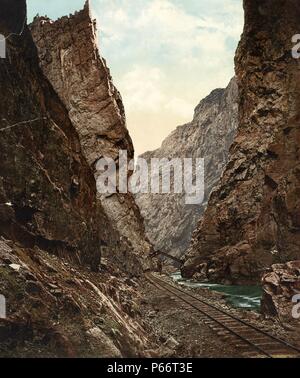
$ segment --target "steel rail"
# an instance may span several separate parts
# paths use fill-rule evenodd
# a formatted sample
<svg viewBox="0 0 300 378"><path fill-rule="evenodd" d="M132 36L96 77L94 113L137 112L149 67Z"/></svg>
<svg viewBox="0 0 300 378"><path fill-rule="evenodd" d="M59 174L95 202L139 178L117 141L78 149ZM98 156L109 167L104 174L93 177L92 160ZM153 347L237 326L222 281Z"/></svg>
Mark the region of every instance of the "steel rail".
<svg viewBox="0 0 300 378"><path fill-rule="evenodd" d="M202 298L197 297L191 294L186 291L176 287L166 281L153 276L151 273L147 273L146 278L154 285L159 288L167 291L176 296L184 302L195 309L200 312L214 322L220 325L224 329L225 329L230 333L234 335L249 345L257 351L270 358L273 358L274 353L267 351L260 346L255 344L255 342L251 341L251 336L248 338L239 333L231 328L222 321L218 320L214 315L208 313L207 310L198 307L194 304L189 302L186 298L182 298L182 295L204 305L218 313L218 315L223 314L221 315L235 321L237 324L241 324L249 330L256 333L256 335L263 336L272 340L276 342L280 346L286 349L295 351L300 354L300 349L291 344L286 341L279 338L251 324L208 302ZM177 295L179 291L181 295ZM268 345L271 347L273 345ZM168 287L163 286L167 285Z"/></svg>

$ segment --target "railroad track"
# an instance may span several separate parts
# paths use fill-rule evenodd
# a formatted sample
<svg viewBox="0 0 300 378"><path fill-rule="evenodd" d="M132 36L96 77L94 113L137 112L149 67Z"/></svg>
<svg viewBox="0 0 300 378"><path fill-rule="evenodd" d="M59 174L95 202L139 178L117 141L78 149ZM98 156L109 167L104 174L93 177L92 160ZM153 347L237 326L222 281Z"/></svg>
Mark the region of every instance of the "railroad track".
<svg viewBox="0 0 300 378"><path fill-rule="evenodd" d="M156 277L150 272L145 275L149 282L162 291L170 293L179 301L184 303L189 307L193 308L214 331L220 336L237 347L241 354L247 357L276 358L288 357L293 358L300 358L300 349L295 346L248 322L210 303L204 298L196 296L169 283L162 279Z"/></svg>

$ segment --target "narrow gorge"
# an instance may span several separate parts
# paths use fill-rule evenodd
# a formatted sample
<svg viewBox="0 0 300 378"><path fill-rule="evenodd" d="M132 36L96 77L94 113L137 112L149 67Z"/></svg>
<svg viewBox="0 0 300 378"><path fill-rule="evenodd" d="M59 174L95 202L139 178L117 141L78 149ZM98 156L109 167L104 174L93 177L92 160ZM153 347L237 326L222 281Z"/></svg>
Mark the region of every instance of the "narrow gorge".
<svg viewBox="0 0 300 378"><path fill-rule="evenodd" d="M237 126L237 86L234 78L226 89L216 89L196 106L192 122L178 127L163 142L161 148L151 152L147 152L141 156L148 161L159 158L162 162L161 168L169 169L169 163L164 165L162 159L178 159L190 158L194 161L198 158L204 158L205 184L205 196L202 204L192 205L186 204L185 191L179 194L174 193L166 194L137 194L136 199L145 220L146 231L149 238L157 250L160 250L178 257L182 257L188 247L193 232L206 207L209 196L219 180L227 160L229 148L233 140ZM172 184L175 179L172 175Z"/></svg>
<svg viewBox="0 0 300 378"><path fill-rule="evenodd" d="M195 108L192 120L175 128L156 150L150 142L151 136L144 132L143 139L149 139L149 150L138 156L140 143L132 115L146 97L153 112L172 110L164 102L165 76L159 73L159 63L175 57L165 51L170 35L157 42L159 49L142 80L137 74L139 61L150 54L151 36L142 33L150 22L153 34L158 22L163 22L162 35L168 31L177 38L179 17L182 24L212 43L211 35L225 25L232 31L233 15L222 22L213 12L210 17L183 12L188 2L169 0L139 1L134 12L125 12L126 2L83 1L81 8L66 16L61 12L77 8L62 0L51 18L45 15L57 5L43 3L43 17L36 13L38 6L27 0L0 0L0 358L113 358L123 368L123 358L216 358L280 358L300 356L300 77L300 62L293 53L295 36L300 34L300 5L298 0L243 0L244 28L235 56L235 75L226 73L226 88L209 89ZM204 161L202 203L188 204L186 188L176 194L174 161ZM132 192L122 190L120 151L126 151L128 162L133 161L135 166L126 165L126 184L130 187L131 179L145 189L139 161L145 161L148 180L153 178L152 160L160 163L157 173L159 190ZM137 30L141 31L142 50L131 51L131 61L122 50L110 55L118 79L115 86L108 63L102 55L109 44L123 44L122 33L128 34L127 43L137 43ZM113 163L117 176L115 191L104 193L99 190L99 178L103 173L98 164L104 159L106 172ZM189 60L186 47L176 40L176 52L184 55L186 74L195 62ZM180 170L180 177L198 183L195 172ZM179 103L174 92L175 104L184 106L189 96L183 89ZM160 191L164 178L171 185L167 192ZM236 42L232 39L224 38L224 49ZM139 130L145 130L150 118L139 124ZM226 53L220 60L225 69ZM130 82L120 79L121 71ZM172 372L156 370L161 375ZM124 89L124 100L118 88ZM118 34L111 33L118 26ZM94 7L98 10L96 21Z"/></svg>

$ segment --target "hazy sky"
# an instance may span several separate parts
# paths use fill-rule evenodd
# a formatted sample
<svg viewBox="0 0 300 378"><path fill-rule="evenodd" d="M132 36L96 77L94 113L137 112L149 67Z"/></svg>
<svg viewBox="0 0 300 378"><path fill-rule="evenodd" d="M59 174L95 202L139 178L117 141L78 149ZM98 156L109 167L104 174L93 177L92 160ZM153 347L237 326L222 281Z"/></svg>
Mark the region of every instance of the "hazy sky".
<svg viewBox="0 0 300 378"><path fill-rule="evenodd" d="M194 107L212 90L218 87L225 87L234 73L234 53L242 31L243 23L242 0L91 0L94 15L98 21L100 52L106 59L116 86L121 91L126 111L128 128L133 139L137 154L160 147L162 140L177 126L192 120ZM54 19L83 7L85 0L27 0L29 20L37 13L48 16Z"/></svg>

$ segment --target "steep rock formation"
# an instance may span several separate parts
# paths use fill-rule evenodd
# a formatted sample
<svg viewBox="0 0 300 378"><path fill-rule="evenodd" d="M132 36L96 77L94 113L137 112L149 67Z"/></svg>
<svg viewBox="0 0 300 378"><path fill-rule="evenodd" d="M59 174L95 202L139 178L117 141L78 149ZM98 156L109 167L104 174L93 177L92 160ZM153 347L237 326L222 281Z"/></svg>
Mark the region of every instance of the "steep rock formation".
<svg viewBox="0 0 300 378"><path fill-rule="evenodd" d="M230 151L230 159L218 188L211 196L207 210L195 233L191 248L186 257L186 262L182 271L185 276L190 277L199 270L212 280L235 282L259 282L262 271L274 263L283 262L300 258L300 225L299 221L300 209L300 178L299 149L300 135L299 118L300 86L299 61L292 58L291 50L292 46L291 39L299 30L300 3L295 0L280 0L272 1L244 0L245 27L236 55L236 72L239 89L239 125L237 135Z"/></svg>
<svg viewBox="0 0 300 378"><path fill-rule="evenodd" d="M205 158L205 195L204 202L200 205L187 205L185 199L185 193L179 194L139 194L135 197L145 221L146 231L151 242L155 245L156 249L181 257L189 245L191 235L206 207L209 196L219 179L227 161L228 151L234 137L237 126L237 86L234 78L226 89L217 89L199 103L195 110L193 121L174 130L170 136L166 138L158 150L145 153L141 157L149 161L153 158L163 159L182 158Z"/></svg>
<svg viewBox="0 0 300 378"><path fill-rule="evenodd" d="M7 59L0 59L0 222L0 294L6 298L7 319L0 319L0 355L14 357L35 356L129 356L146 355L145 350L153 345L136 310L136 283L125 277L111 265L101 267L102 273L98 274L101 244L114 245L123 253L122 241L109 220L96 195L96 183L92 172L82 153L78 135L69 118L67 110L40 69L37 51L25 22L24 27L18 21L26 21L26 2L21 0L0 1L0 33L4 33L7 38Z"/></svg>
<svg viewBox="0 0 300 378"><path fill-rule="evenodd" d="M96 22L92 20L88 0L83 10L69 17L64 17L54 22L46 17L36 17L31 27L32 35L37 46L42 70L53 86L68 110L70 118L78 132L85 157L92 168L97 179L96 165L100 158L106 157L113 158L118 164L119 150L126 150L130 160L134 157L134 149L126 125L124 108L121 97L113 83L105 61L100 55L97 45L97 37ZM128 239L137 253L145 256L149 253L151 246L145 238L143 220L131 194L122 194L118 193L114 195L104 196L98 195L108 216L115 225L120 234Z"/></svg>

